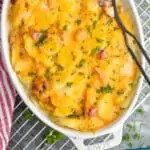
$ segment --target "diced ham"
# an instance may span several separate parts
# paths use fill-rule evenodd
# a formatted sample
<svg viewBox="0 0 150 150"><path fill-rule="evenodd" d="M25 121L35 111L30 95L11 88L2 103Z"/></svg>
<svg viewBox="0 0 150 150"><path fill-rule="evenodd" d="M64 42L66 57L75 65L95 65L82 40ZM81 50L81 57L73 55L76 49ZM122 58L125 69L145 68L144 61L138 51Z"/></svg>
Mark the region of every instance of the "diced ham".
<svg viewBox="0 0 150 150"><path fill-rule="evenodd" d="M98 54L99 59L107 59L108 58L108 54L106 50L101 50Z"/></svg>
<svg viewBox="0 0 150 150"><path fill-rule="evenodd" d="M90 117L94 117L95 116L97 112L97 108L95 107L91 107L89 110L89 115Z"/></svg>
<svg viewBox="0 0 150 150"><path fill-rule="evenodd" d="M108 16L113 17L114 17L114 7L113 9L111 0L99 0L99 2L98 2L100 7L104 8L105 11Z"/></svg>
<svg viewBox="0 0 150 150"><path fill-rule="evenodd" d="M48 85L48 81L46 80L44 80L43 83L43 89L47 89L49 84Z"/></svg>
<svg viewBox="0 0 150 150"><path fill-rule="evenodd" d="M107 7L105 10L106 14L110 17L112 18L116 15L114 13L114 9L111 5L111 7Z"/></svg>
<svg viewBox="0 0 150 150"><path fill-rule="evenodd" d="M85 40L87 36L87 32L83 30L79 29L80 30L77 30L75 34L75 38L76 40L81 42Z"/></svg>
<svg viewBox="0 0 150 150"><path fill-rule="evenodd" d="M32 37L36 42L38 40L41 35L41 33L37 31L34 31L32 35Z"/></svg>
<svg viewBox="0 0 150 150"><path fill-rule="evenodd" d="M41 100L46 103L50 103L51 98L50 97L46 97Z"/></svg>
<svg viewBox="0 0 150 150"><path fill-rule="evenodd" d="M33 93L35 96L38 96L44 92L48 87L48 81L45 79L36 79L38 80L34 80L32 85Z"/></svg>
<svg viewBox="0 0 150 150"><path fill-rule="evenodd" d="M99 4L100 7L105 7L103 8L107 7L110 7L112 4L110 0L99 0L98 4Z"/></svg>
<svg viewBox="0 0 150 150"><path fill-rule="evenodd" d="M60 29L58 31L58 36L59 36L62 41L64 37L64 30Z"/></svg>
<svg viewBox="0 0 150 150"><path fill-rule="evenodd" d="M43 92L42 91L41 85L40 87L38 83L33 83L32 87L33 91L33 94L36 96L40 96L38 95Z"/></svg>

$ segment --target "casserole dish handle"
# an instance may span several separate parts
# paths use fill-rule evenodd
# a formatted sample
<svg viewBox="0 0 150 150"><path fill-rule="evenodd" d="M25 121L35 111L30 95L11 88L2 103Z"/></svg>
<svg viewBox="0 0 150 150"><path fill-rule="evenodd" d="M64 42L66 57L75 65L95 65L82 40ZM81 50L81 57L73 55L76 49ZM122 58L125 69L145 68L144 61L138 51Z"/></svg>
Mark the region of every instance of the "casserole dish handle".
<svg viewBox="0 0 150 150"><path fill-rule="evenodd" d="M113 138L107 141L106 141L107 139L104 140L104 142L96 144L90 145L86 145L85 146L84 141L86 139L78 138L69 137L70 139L73 143L78 149L79 150L102 150L111 148L116 146L120 144L122 140L122 135L123 125L118 128L113 133L109 133L113 135Z"/></svg>

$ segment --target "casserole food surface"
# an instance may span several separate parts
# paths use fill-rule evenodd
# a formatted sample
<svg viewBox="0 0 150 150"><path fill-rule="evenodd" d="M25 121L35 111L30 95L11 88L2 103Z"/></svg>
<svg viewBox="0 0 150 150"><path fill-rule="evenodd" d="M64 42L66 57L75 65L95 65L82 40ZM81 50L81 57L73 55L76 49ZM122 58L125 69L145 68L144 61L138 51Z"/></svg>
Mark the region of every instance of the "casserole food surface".
<svg viewBox="0 0 150 150"><path fill-rule="evenodd" d="M92 0L17 0L12 2L9 13L10 31L9 38L11 55L10 56L12 65L15 72L29 94L40 106L44 110L49 114L51 119L59 125L81 131L95 131L107 125L120 116L123 110L127 108L130 103L134 89L138 79L138 70L135 63L130 56L125 45L122 33L114 19L113 9L109 0L104 1ZM128 15L124 10L120 1L118 1L118 10L121 18L128 29L134 32L132 22ZM130 41L132 45L136 51L136 46L133 41Z"/></svg>

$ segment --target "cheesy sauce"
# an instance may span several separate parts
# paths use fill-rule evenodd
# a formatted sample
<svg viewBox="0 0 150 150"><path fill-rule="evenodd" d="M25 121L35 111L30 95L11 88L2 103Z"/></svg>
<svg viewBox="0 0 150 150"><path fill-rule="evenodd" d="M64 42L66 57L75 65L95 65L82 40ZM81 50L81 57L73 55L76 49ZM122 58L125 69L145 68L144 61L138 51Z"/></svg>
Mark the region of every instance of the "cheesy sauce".
<svg viewBox="0 0 150 150"><path fill-rule="evenodd" d="M44 110L50 115L53 121L62 126L85 132L90 131L95 131L106 126L120 116L123 110L127 108L130 103L131 96L134 90L134 87L137 81L138 71L135 63L130 56L125 45L123 35L114 18L113 8L110 0L17 0L12 2L9 13L10 31L9 37L10 47L10 56L12 65L15 72L29 94L40 106ZM131 19L123 8L122 4L119 0L117 4L119 14L125 25L130 31L134 31ZM135 49L136 51L136 47L133 41L129 41Z"/></svg>

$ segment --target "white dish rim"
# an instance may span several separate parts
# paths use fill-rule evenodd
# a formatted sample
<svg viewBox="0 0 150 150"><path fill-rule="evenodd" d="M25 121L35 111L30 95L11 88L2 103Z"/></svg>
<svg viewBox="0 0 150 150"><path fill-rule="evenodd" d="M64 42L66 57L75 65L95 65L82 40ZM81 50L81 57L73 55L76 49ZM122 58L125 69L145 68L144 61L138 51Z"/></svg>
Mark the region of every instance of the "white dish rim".
<svg viewBox="0 0 150 150"><path fill-rule="evenodd" d="M1 24L1 32L2 50L2 54L5 65L10 77L13 84L25 103L36 116L45 123L52 128L68 136L74 137L85 138L91 138L99 136L106 134L111 133L119 127L124 124L125 121L133 108L137 102L137 101L143 81L143 79L141 76L139 83L137 87L136 93L133 98L132 102L129 107L126 111L120 118L115 121L110 125L109 125L103 129L101 129L94 134L90 132L84 133L83 133L79 131L73 131L75 130L65 128L58 125L53 122L40 112L40 110L31 102L22 85L19 81L15 73L12 68L11 64L10 63L10 59L8 55L9 48L8 37L8 23L7 19L9 3L9 0L5 0L3 3L2 9ZM129 3L131 7L136 21L136 25L138 30L137 32L139 35L139 39L142 45L144 45L144 38L142 28L140 23L140 19L138 15L138 13L133 2L133 0L128 0L128 4ZM143 66L144 68L145 66L145 61L141 55L141 62Z"/></svg>

